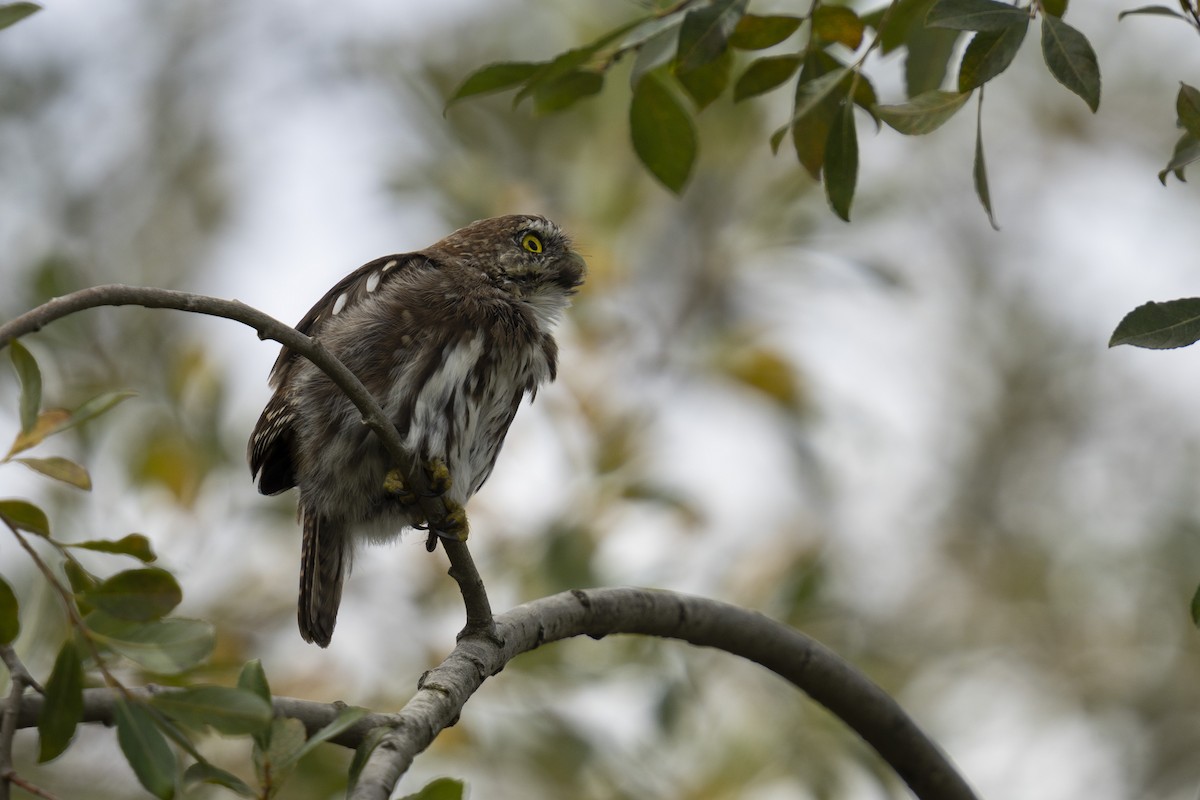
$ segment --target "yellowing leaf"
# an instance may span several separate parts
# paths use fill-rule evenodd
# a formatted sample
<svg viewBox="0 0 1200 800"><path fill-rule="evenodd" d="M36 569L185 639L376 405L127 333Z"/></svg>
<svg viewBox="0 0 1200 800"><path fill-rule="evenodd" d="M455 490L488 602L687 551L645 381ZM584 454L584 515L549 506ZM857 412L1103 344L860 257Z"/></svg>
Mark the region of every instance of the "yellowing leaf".
<svg viewBox="0 0 1200 800"><path fill-rule="evenodd" d="M68 459L60 457L48 458L18 458L16 461L39 473L89 492L92 487L90 476L86 469L80 465Z"/></svg>
<svg viewBox="0 0 1200 800"><path fill-rule="evenodd" d="M854 51L861 45L865 26L861 18L852 10L845 6L835 6L819 5L812 17L812 28L815 35L826 41L840 43Z"/></svg>

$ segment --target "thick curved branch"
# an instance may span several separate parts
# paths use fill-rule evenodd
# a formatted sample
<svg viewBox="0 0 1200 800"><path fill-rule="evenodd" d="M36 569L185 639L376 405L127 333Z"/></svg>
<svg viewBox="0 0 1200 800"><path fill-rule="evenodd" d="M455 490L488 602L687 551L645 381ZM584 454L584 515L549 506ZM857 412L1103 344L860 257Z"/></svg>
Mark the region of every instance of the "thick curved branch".
<svg viewBox="0 0 1200 800"><path fill-rule="evenodd" d="M371 755L350 798L389 798L401 775L444 728L454 723L471 694L516 656L549 643L581 635L598 639L617 633L659 636L717 649L751 660L780 675L833 713L871 745L921 800L975 800L975 795L949 761L890 696L845 661L809 637L760 614L713 600L664 591L623 588L567 592L524 604L496 618L496 635L465 635L444 662L423 677L417 693L398 714L371 713L330 741L354 749L374 727L393 728ZM301 720L310 734L334 720L342 705L279 697L273 699L276 714ZM114 724L117 693L112 689L85 689L83 721ZM34 727L45 703L40 694L21 697L15 723L18 728ZM174 689L144 686L128 691L146 697ZM9 704L0 700L0 712L9 713Z"/></svg>
<svg viewBox="0 0 1200 800"><path fill-rule="evenodd" d="M975 795L950 762L889 695L845 661L814 640L763 615L717 601L665 591L623 588L566 592L519 606L496 618L496 641L475 637L464 639L443 663L425 675L419 691L396 716L396 725L371 755L351 796L354 800L386 800L416 755L426 748L443 728L455 722L467 698L516 655L544 644L582 634L598 639L617 632L679 639L698 646L711 647L754 661L788 680L841 719L879 753L921 800L975 800Z"/></svg>
<svg viewBox="0 0 1200 800"><path fill-rule="evenodd" d="M262 312L241 302L172 290L120 285L103 285L82 290L54 299L0 326L0 350L14 339L39 330L49 323L82 310L105 306L135 305L150 308L170 309L225 318L242 323L256 330L260 339L272 339L308 359L328 376L347 396L363 415L363 421L379 438L393 461L407 477L409 485L420 498L422 510L433 527L444 526L448 511L442 499L431 492L424 469L414 469L413 459L393 425L375 399L352 372L314 339ZM465 631L490 630L492 613L482 581L464 543L446 541L444 545L451 563L450 573L459 585L465 602L467 623Z"/></svg>

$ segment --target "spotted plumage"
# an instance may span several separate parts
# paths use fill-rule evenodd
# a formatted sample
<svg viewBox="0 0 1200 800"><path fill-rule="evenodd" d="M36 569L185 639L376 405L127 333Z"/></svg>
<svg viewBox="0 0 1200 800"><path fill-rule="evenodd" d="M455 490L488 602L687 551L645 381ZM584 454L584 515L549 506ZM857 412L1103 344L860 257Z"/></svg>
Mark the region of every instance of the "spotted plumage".
<svg viewBox="0 0 1200 800"><path fill-rule="evenodd" d="M584 263L555 224L538 216L507 216L475 222L422 251L376 259L342 279L303 317L296 329L315 338L354 372L379 402L420 464L442 463L450 474L447 502L463 506L489 476L521 399L555 376L558 351L551 330L584 276ZM419 510L383 487L393 464L346 397L310 362L283 348L270 374L274 391L249 440L248 458L262 494L276 494L298 486L303 542L298 619L302 637L323 647L329 644L355 540L382 541L421 521Z"/></svg>

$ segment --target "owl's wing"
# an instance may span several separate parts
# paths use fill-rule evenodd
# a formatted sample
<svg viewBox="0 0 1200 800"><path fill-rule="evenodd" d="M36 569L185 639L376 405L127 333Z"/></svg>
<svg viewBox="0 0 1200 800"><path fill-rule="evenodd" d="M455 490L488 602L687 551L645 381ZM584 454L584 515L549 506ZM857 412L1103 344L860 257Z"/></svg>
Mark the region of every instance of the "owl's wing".
<svg viewBox="0 0 1200 800"><path fill-rule="evenodd" d="M256 476L260 493L268 495L278 494L296 485L293 450L295 411L292 406L287 385L296 354L283 346L270 374L270 382L276 391L260 416L248 442L248 459L252 476ZM318 336L325 321L362 300L401 272L412 269L414 265L428 263L430 259L421 252L380 257L367 263L338 282L314 305L296 326L297 331L310 336Z"/></svg>
<svg viewBox="0 0 1200 800"><path fill-rule="evenodd" d="M427 263L430 259L422 253L403 254L384 256L367 263L345 277L332 287L305 315L295 327L300 332L309 336L318 336L321 327L329 318L358 303L394 277L418 264ZM295 354L284 346L270 372L270 384L276 388L282 385Z"/></svg>

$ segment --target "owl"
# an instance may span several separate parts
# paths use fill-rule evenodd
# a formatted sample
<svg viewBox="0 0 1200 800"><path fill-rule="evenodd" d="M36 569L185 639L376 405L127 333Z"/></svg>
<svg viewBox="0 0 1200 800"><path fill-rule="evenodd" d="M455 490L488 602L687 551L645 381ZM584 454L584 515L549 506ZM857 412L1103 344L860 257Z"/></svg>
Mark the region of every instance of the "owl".
<svg viewBox="0 0 1200 800"><path fill-rule="evenodd" d="M377 258L342 279L302 318L296 329L313 337L355 374L381 405L415 459L444 494L447 507L460 510L490 475L521 400L556 375L557 347L552 330L585 276L585 263L556 224L542 217L513 215L476 221L421 251ZM260 493L273 495L298 487L298 515L303 531L298 620L302 638L326 648L331 640L343 587L357 544L387 541L424 521L415 497L396 486L396 467L351 402L322 371L284 347L269 374L274 392L255 426L248 444L248 461Z"/></svg>

